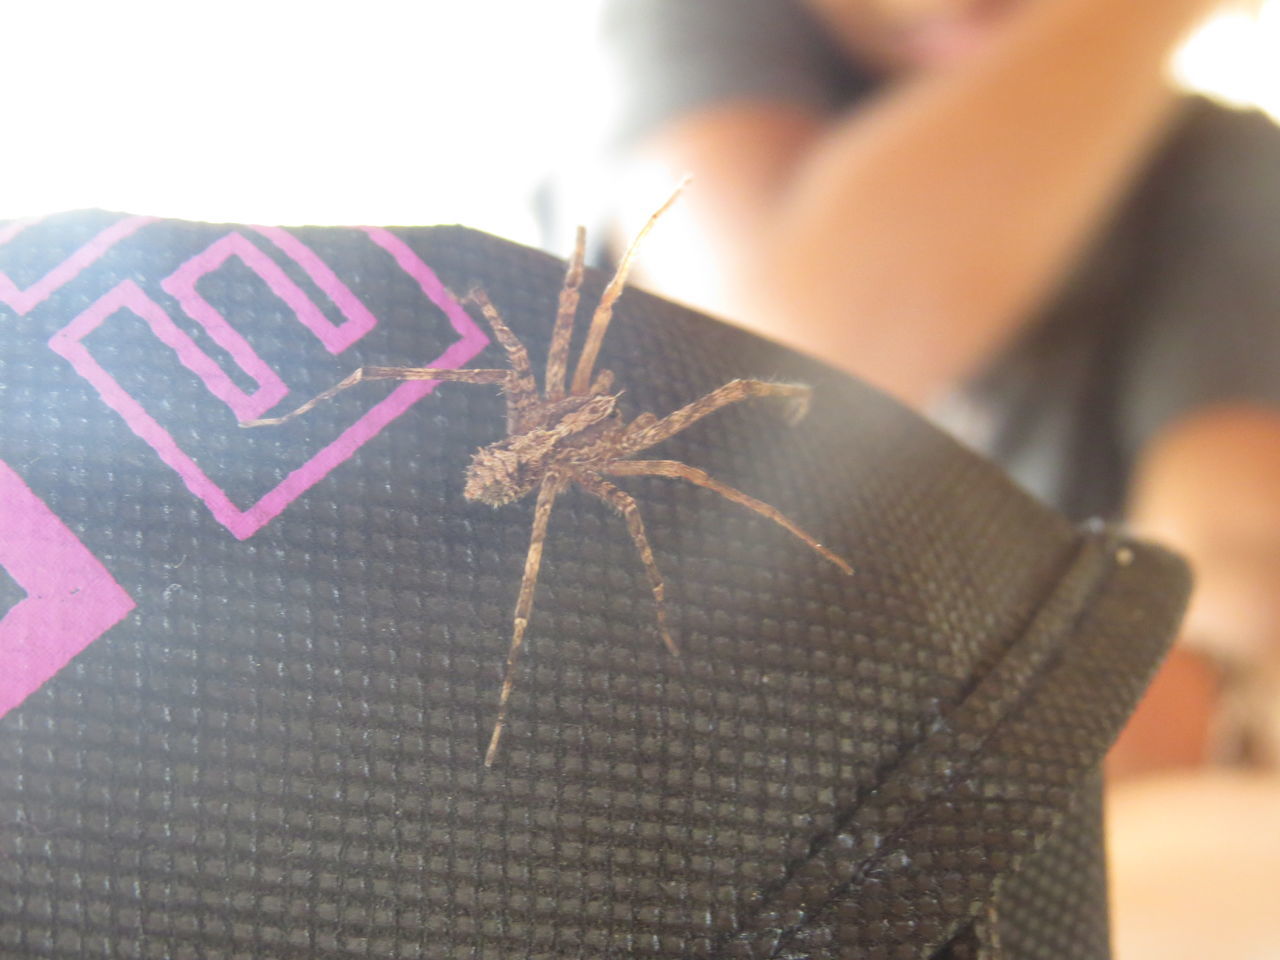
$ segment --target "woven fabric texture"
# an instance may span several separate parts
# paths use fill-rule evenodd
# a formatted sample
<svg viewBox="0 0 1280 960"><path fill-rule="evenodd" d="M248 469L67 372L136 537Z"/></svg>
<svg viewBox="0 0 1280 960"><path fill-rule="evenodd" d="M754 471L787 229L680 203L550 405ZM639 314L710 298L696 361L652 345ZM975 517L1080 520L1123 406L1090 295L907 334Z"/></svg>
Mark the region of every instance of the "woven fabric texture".
<svg viewBox="0 0 1280 960"><path fill-rule="evenodd" d="M89 211L0 226L0 935L0 956L19 958L468 958L1102 958L1108 954L1096 768L1171 637L1187 586L1178 561L1104 529L1078 529L1018 491L999 472L874 390L747 334L634 290L625 293L601 352L627 416L667 413L736 377L806 383L814 389L809 416L792 427L768 399L729 406L643 455L683 461L779 509L855 566L849 577L779 526L698 486L666 478L617 478L639 504L665 585L679 660L663 648L647 575L622 518L598 499L571 489L556 502L503 746L492 768L483 764L533 518L533 496L496 509L463 497L464 474L473 451L506 435L504 400L493 385L364 383L282 427L242 430L237 422L290 409L363 365L505 368L483 320L451 294L481 284L542 370L564 267L552 257L463 229L282 229L172 222ZM588 272L574 353L605 278Z"/></svg>

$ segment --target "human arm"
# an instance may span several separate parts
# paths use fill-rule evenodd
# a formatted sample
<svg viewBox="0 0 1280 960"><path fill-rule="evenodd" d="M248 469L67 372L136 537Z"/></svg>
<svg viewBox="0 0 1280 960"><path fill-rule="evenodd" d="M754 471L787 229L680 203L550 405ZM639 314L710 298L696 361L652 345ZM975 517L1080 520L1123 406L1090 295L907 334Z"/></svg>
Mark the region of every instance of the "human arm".
<svg viewBox="0 0 1280 960"><path fill-rule="evenodd" d="M1280 412L1237 403L1204 410L1172 424L1153 440L1142 458L1134 483L1132 521L1137 528L1187 552L1196 568L1197 589L1184 624L1184 635L1190 645L1231 663L1242 664L1280 655Z"/></svg>
<svg viewBox="0 0 1280 960"><path fill-rule="evenodd" d="M1280 127L1260 113L1234 111L1198 102L1151 170L1143 216L1146 280L1137 281L1142 293L1127 300L1126 349L1116 356L1119 390L1110 427L1129 467L1128 517L1141 533L1164 541L1187 554L1195 572L1196 586L1180 644L1155 683L1118 749L1147 769L1177 767L1221 757L1222 748L1239 749L1242 719L1259 739L1257 755L1280 767L1280 558L1280 286L1276 272L1280 248ZM1134 752L1144 728L1165 746ZM1200 732L1187 739L1187 722L1196 713ZM1198 736L1198 754L1188 757L1187 746Z"/></svg>
<svg viewBox="0 0 1280 960"><path fill-rule="evenodd" d="M801 106L765 101L727 102L678 117L653 132L629 163L630 185L621 190L620 232L627 234L647 211L657 184L690 170L698 177L683 208L675 210L646 251L647 281L669 295L695 303L877 382L911 402L926 403L978 368L1006 342L1053 287L1158 136L1173 100L1162 77L1162 62L1179 37L1211 3L1205 0L1040 0L1013 13L984 47L962 60L897 84L873 100L833 119Z"/></svg>
<svg viewBox="0 0 1280 960"><path fill-rule="evenodd" d="M1280 767L1280 412L1245 404L1231 404L1199 411L1170 425L1152 440L1141 458L1133 487L1131 514L1136 529L1183 552L1191 562L1197 583L1183 628L1183 642L1156 680L1108 763L1114 777L1194 766L1209 759L1214 734L1224 712L1246 712L1256 761ZM1209 673L1211 663L1223 671L1226 683Z"/></svg>

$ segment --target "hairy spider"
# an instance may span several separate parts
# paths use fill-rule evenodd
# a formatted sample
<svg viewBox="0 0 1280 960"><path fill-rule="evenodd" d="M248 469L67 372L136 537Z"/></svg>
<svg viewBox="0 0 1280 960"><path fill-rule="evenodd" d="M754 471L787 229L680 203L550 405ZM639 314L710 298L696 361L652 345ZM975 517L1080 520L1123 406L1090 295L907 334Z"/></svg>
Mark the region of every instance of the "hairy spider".
<svg viewBox="0 0 1280 960"><path fill-rule="evenodd" d="M491 767L504 729L519 656L529 622L549 519L557 496L573 483L621 512L651 583L659 631L667 648L677 657L680 653L667 625L663 582L635 499L606 478L624 476L659 476L683 479L707 488L779 524L849 575L853 568L775 508L713 478L704 471L677 461L629 459L722 407L755 397L778 398L788 402L793 423L806 413L811 389L804 385L736 379L662 418L644 412L627 424L618 409L619 393L612 393L613 373L603 369L593 378L593 368L615 304L624 287L631 262L642 239L680 194L680 187L645 224L622 257L595 310L570 384L566 387L569 354L583 274L585 231L580 228L561 292L548 355L544 391L540 394L525 347L507 326L482 289L475 288L462 300L478 307L507 356L510 369L457 369L364 366L289 414L241 423L246 427L281 424L355 384L372 380L429 380L500 385L506 397L507 437L477 450L466 472L464 497L498 507L537 491L531 537L515 610L495 724L483 762Z"/></svg>

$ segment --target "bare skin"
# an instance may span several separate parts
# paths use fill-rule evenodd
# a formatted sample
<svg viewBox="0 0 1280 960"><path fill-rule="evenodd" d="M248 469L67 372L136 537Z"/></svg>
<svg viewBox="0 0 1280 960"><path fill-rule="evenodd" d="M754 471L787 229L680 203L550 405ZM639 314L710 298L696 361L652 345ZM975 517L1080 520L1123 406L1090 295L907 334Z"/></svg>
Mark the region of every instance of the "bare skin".
<svg viewBox="0 0 1280 960"><path fill-rule="evenodd" d="M1245 761L1280 771L1280 493L1280 413L1239 405L1210 408L1172 424L1149 444L1135 477L1130 512L1137 529L1184 552L1191 559L1197 583L1184 626L1184 644L1162 671L1109 762L1112 773L1122 775L1193 766L1210 760Z"/></svg>
<svg viewBox="0 0 1280 960"><path fill-rule="evenodd" d="M973 373L1005 345L1059 281L1162 133L1175 101L1161 70L1176 41L1216 3L1205 0L1044 0L1010 3L973 23L972 0L808 0L839 37L864 54L866 31L877 25L875 45L896 71L885 92L834 117L818 116L797 105L758 101L733 101L675 118L633 153L617 225L622 236L641 221L653 186L690 170L698 180L647 255L643 280L660 292L726 317L877 383L912 404L927 405ZM962 50L924 62L907 56L893 31L911 23L918 34L946 14L974 35Z"/></svg>
<svg viewBox="0 0 1280 960"><path fill-rule="evenodd" d="M805 415L811 390L805 385L737 379L664 417L644 413L628 423L622 420L610 370L593 373L598 352L639 242L678 196L678 189L661 209L651 215L626 252L592 316L585 343L567 390L568 359L583 273L585 234L580 228L566 275L550 345L543 392L539 392L526 350L481 289L475 289L465 299L476 305L508 357L509 369L449 370L430 368L364 367L288 414L241 423L246 428L284 423L344 390L368 380L432 380L500 385L507 399L507 438L477 450L466 473L465 498L498 507L537 492L531 538L517 600L495 724L484 760L486 767L494 763L505 726L518 662L528 628L550 517L557 497L573 484L605 502L622 514L650 581L659 631L672 656L680 654L667 622L664 585L635 499L612 483L608 476L659 476L686 480L709 489L783 527L845 573L852 574L850 565L773 507L680 462L630 459L724 407L757 397L784 400L794 421Z"/></svg>

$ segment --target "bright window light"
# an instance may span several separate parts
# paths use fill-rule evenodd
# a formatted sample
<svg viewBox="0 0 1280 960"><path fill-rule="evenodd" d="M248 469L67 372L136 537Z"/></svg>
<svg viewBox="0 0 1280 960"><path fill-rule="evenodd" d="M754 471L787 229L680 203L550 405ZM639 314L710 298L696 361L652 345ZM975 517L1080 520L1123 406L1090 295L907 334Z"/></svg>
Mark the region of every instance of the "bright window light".
<svg viewBox="0 0 1280 960"><path fill-rule="evenodd" d="M1238 106L1258 106L1280 120L1280 2L1268 0L1257 13L1250 13L1246 7L1228 8L1210 21L1192 37L1174 59L1174 75L1188 88L1201 91Z"/></svg>
<svg viewBox="0 0 1280 960"><path fill-rule="evenodd" d="M84 206L196 219L280 223L465 223L530 243L537 239L527 199L540 173L571 160L577 143L587 143L609 101L592 35L597 0L560 0L550 4L516 0L368 0L358 5L320 0L228 0L218 3L122 2L27 2L5 9L5 54L0 63L7 135L0 153L0 220ZM1176 61L1177 74L1189 85L1238 103L1260 104L1280 117L1280 56L1280 1L1270 0L1256 20L1243 14L1222 15L1198 35Z"/></svg>
<svg viewBox="0 0 1280 960"><path fill-rule="evenodd" d="M5 53L0 65L7 135L0 151L0 219L87 206L195 219L280 223L428 223L460 221L524 240L531 236L527 192L561 140L551 128L559 117L599 108L592 100L594 85L582 83L590 50L589 0L542 4L511 0L334 3L231 0L214 3L156 2L14 4L5 14Z"/></svg>

